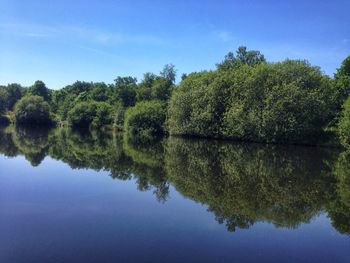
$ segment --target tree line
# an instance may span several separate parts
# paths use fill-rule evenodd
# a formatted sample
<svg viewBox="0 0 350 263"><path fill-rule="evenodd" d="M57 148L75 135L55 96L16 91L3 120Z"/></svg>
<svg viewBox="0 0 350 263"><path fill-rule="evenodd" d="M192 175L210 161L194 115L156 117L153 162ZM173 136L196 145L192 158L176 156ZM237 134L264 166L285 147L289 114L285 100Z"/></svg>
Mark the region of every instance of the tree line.
<svg viewBox="0 0 350 263"><path fill-rule="evenodd" d="M139 83L135 77L117 77L113 84L86 82L78 81L59 90L49 90L42 81L37 81L30 87L23 87L18 84L10 84L6 86L0 86L0 123L12 122L21 125L45 125L49 124L66 125L78 128L94 128L111 127L122 130L131 135L144 139L151 139L165 134L236 140L279 143L328 144L336 144L340 142L346 146L350 146L350 56L344 60L332 78L323 73L319 67L313 66L305 60L287 60L275 63L267 62L263 54L254 50L249 50L245 47L239 47L235 54L231 52L226 55L223 61L217 64L215 70L196 72L182 76L179 83L175 85L176 69L172 64L167 64L159 74L146 73Z"/></svg>

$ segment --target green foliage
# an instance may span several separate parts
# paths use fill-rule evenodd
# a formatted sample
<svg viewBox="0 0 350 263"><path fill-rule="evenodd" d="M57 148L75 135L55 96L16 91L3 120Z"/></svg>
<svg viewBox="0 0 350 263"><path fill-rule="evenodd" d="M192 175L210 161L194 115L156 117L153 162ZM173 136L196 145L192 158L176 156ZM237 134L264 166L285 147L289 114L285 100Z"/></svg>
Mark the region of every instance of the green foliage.
<svg viewBox="0 0 350 263"><path fill-rule="evenodd" d="M220 128L225 107L228 98L229 86L226 80L221 75L216 72L204 72L198 73L190 74L186 79L182 81L180 85L174 92L169 102L167 126L171 134L210 137L221 137L221 128Z"/></svg>
<svg viewBox="0 0 350 263"><path fill-rule="evenodd" d="M121 102L118 102L114 107L114 113L115 111L114 120L114 124L117 128L122 129L123 129L125 113L126 109L125 108Z"/></svg>
<svg viewBox="0 0 350 263"><path fill-rule="evenodd" d="M206 137L229 138L244 140L274 142L291 142L300 143L307 142L314 143L324 137L323 130L335 115L334 103L336 95L329 78L323 75L317 67L313 67L304 61L294 61L288 60L283 62L274 64L258 63L253 67L245 64L223 71L205 72L192 74L182 81L178 89L174 93L169 102L167 126L171 134L190 135Z"/></svg>
<svg viewBox="0 0 350 263"><path fill-rule="evenodd" d="M154 100L161 100L166 101L171 97L172 91L174 87L173 82L174 80L169 78L175 78L175 71L174 69L166 69L170 65L166 65L164 71L168 70L172 72L164 72L160 74L163 76L157 76L151 73L146 73L143 80L139 85L136 91L136 95L137 101ZM172 76L168 76L169 73Z"/></svg>
<svg viewBox="0 0 350 263"><path fill-rule="evenodd" d="M227 70L232 68L237 67L243 64L250 66L254 66L261 63L265 63L266 61L264 55L263 55L258 51L253 50L249 51L246 50L248 49L244 46L240 46L236 52L236 56L231 52L229 52L221 63L217 64L217 68L220 70Z"/></svg>
<svg viewBox="0 0 350 263"><path fill-rule="evenodd" d="M1 86L0 91L0 116L5 113L5 112L7 108L8 94L4 87L3 89Z"/></svg>
<svg viewBox="0 0 350 263"><path fill-rule="evenodd" d="M130 77L117 77L117 79L115 79L115 89L117 97L122 103L124 107L127 107L134 106L136 101L136 90L137 86L136 82L136 78Z"/></svg>
<svg viewBox="0 0 350 263"><path fill-rule="evenodd" d="M50 101L51 98L49 89L46 87L45 83L39 80L37 81L36 81L30 89L29 91L31 95L37 96L41 96L45 101Z"/></svg>
<svg viewBox="0 0 350 263"><path fill-rule="evenodd" d="M98 128L100 128L106 125L111 125L113 121L112 111L112 107L108 104L104 102L99 102L101 103L96 103L96 114L93 119L92 122L92 126Z"/></svg>
<svg viewBox="0 0 350 263"><path fill-rule="evenodd" d="M350 94L350 56L348 56L342 63L340 68L339 68L334 76L335 85L339 92L339 97L340 103L343 103Z"/></svg>
<svg viewBox="0 0 350 263"><path fill-rule="evenodd" d="M94 83L93 87L91 91L91 98L96 101L107 101L109 97L110 92L111 93L109 89L112 87L108 87L105 83Z"/></svg>
<svg viewBox="0 0 350 263"><path fill-rule="evenodd" d="M85 101L77 104L68 112L68 123L72 126L76 128L85 128L94 127L99 128L105 125L112 124L112 107L104 102Z"/></svg>
<svg viewBox="0 0 350 263"><path fill-rule="evenodd" d="M166 116L166 108L165 104L159 101L146 101L142 102L138 102L135 106L130 108L126 111L124 127L125 131L132 137L137 137L143 139L151 139L157 136L164 134L164 124Z"/></svg>
<svg viewBox="0 0 350 263"><path fill-rule="evenodd" d="M350 95L347 100L345 102L343 106L343 111L340 119L339 124L338 130L339 134L342 144L346 147L350 147Z"/></svg>
<svg viewBox="0 0 350 263"><path fill-rule="evenodd" d="M20 85L15 83L11 84L9 84L5 87L3 87L7 93L7 99L6 108L8 111L12 111L17 101L21 99L24 96L25 92L24 88Z"/></svg>
<svg viewBox="0 0 350 263"><path fill-rule="evenodd" d="M176 70L174 65L172 64L166 64L161 72L160 71L160 76L164 78L166 80L173 84L175 83L176 74Z"/></svg>
<svg viewBox="0 0 350 263"><path fill-rule="evenodd" d="M21 124L35 125L42 124L50 124L52 123L50 107L48 103L41 97L32 95L24 97L16 103L14 111L15 115L16 123Z"/></svg>

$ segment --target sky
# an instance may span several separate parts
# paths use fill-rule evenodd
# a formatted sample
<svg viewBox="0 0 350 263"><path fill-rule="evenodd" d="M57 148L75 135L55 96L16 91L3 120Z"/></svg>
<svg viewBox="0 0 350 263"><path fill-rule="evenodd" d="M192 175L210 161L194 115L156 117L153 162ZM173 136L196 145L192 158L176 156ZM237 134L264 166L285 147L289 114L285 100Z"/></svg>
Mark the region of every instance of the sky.
<svg viewBox="0 0 350 263"><path fill-rule="evenodd" d="M165 64L170 63L175 64L179 77L183 73L214 69L216 63L220 62L229 51L234 51L241 45L262 52L268 61L273 62L287 59L306 59L313 65L320 66L323 72L331 76L350 53L350 0L303 0L285 1L259 0L215 0L128 0L59 0L0 0L0 84L17 83L27 86L31 85L37 80L43 80L50 89L58 89L77 80L112 82L118 76L134 76L140 80L145 72L159 73Z"/></svg>

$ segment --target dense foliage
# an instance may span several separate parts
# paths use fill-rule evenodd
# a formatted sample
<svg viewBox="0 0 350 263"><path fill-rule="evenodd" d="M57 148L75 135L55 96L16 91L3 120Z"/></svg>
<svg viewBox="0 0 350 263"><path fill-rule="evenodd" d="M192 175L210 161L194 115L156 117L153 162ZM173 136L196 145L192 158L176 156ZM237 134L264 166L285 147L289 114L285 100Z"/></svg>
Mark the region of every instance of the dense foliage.
<svg viewBox="0 0 350 263"><path fill-rule="evenodd" d="M129 108L126 112L125 119L125 128L127 133L132 136L138 136L145 139L151 139L158 136L164 133L163 123L164 124L166 116L166 108L164 103L160 101L145 101L138 103L133 107Z"/></svg>
<svg viewBox="0 0 350 263"><path fill-rule="evenodd" d="M347 124L348 113L346 100L350 93L350 57L346 58L332 79L322 73L321 69L301 60L286 60L282 62L272 63L267 62L263 54L255 50L249 50L245 47L239 47L236 53L231 52L227 54L222 62L218 64L216 70L183 74L179 85L175 84L176 70L172 64L167 64L159 74L146 73L140 82L132 76L117 77L112 85L101 82L84 82L78 81L59 90L49 90L42 81L37 81L30 87L24 88L17 84L10 84L6 86L0 86L0 115L13 116L14 107L24 96L39 96L42 100L32 100L30 104L39 103L38 108L46 108L60 125L86 128L108 126L120 130L126 130L134 136L147 137L165 134L241 140L278 143L306 143L310 144L327 143L340 143L337 135L345 145L349 131ZM26 123L38 124L44 121L34 119L35 113Z"/></svg>
<svg viewBox="0 0 350 263"><path fill-rule="evenodd" d="M30 95L23 98L17 102L14 111L16 123L21 124L27 124L31 125L40 124L51 124L52 122L50 108L49 104L41 97L39 96Z"/></svg>
<svg viewBox="0 0 350 263"><path fill-rule="evenodd" d="M349 97L344 104L343 109L342 115L339 122L339 132L342 143L347 147L350 147L350 97Z"/></svg>
<svg viewBox="0 0 350 263"><path fill-rule="evenodd" d="M112 109L110 105L104 102L80 102L73 107L68 113L68 123L73 126L83 128L96 127L98 128L111 123L112 121Z"/></svg>
<svg viewBox="0 0 350 263"><path fill-rule="evenodd" d="M318 68L310 66L307 62L287 60L283 62L270 64L259 63L253 67L245 64L222 70L209 72L195 73L190 75L181 83L169 102L168 122L169 132L173 134L201 136L206 137L229 138L256 141L279 142L310 142L321 137L326 126L335 115L334 108L336 93L332 87L330 79L322 74Z"/></svg>

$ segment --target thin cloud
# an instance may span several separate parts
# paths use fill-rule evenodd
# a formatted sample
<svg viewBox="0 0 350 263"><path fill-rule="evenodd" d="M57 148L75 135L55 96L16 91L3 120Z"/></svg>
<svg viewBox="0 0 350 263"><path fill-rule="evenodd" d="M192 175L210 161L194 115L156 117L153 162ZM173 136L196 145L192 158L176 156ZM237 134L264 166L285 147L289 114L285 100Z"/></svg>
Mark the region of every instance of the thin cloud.
<svg viewBox="0 0 350 263"><path fill-rule="evenodd" d="M233 38L230 32L226 31L218 31L220 32L216 32L216 36L223 42L229 42L233 40Z"/></svg>
<svg viewBox="0 0 350 263"><path fill-rule="evenodd" d="M98 44L108 45L129 44L156 45L162 45L166 43L165 40L157 36L141 34L128 34L107 32L97 29L79 26L47 26L34 24L8 23L0 24L0 34L24 37L31 37L47 39L54 38L58 38L62 39L66 38L72 40L80 40L84 42L92 42Z"/></svg>

